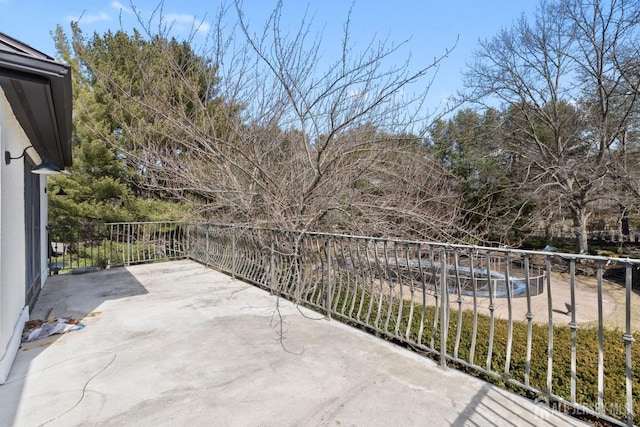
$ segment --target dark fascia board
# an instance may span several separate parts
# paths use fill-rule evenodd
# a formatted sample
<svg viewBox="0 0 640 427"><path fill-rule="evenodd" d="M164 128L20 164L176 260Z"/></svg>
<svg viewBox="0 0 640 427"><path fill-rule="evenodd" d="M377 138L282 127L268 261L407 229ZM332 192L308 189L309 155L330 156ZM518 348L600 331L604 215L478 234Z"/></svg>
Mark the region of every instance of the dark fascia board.
<svg viewBox="0 0 640 427"><path fill-rule="evenodd" d="M39 51L24 43L4 33L0 32L0 50L12 51L12 52L25 54L42 59L53 61L56 59L44 53Z"/></svg>
<svg viewBox="0 0 640 427"><path fill-rule="evenodd" d="M4 44L4 48L0 50L0 83L11 105L15 115L31 142L42 157L50 157L54 164L62 169L72 164L71 148L72 112L71 72L69 66L55 61L50 57L18 42L0 32L0 44Z"/></svg>

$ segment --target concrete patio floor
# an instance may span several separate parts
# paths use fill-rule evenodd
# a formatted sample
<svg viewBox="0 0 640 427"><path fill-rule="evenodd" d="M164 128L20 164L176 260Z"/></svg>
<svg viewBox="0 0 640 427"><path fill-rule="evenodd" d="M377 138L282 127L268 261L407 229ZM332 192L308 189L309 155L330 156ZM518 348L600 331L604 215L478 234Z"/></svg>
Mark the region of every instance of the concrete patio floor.
<svg viewBox="0 0 640 427"><path fill-rule="evenodd" d="M188 260L113 269L79 275L50 276L32 314L31 319L59 317L76 317L86 326L82 329L23 344L19 352L7 383L0 387L0 426L85 426L89 425L182 426L504 426L585 425L578 421L552 412L530 401L452 369L444 369L431 360L313 312L276 299L267 292ZM278 310L284 321L278 322Z"/></svg>

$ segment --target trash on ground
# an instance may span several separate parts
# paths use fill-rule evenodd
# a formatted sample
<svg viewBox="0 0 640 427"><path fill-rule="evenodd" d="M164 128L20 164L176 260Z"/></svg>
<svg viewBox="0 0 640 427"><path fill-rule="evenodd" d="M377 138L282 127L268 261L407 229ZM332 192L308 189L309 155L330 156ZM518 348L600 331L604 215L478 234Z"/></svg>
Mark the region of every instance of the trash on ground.
<svg viewBox="0 0 640 427"><path fill-rule="evenodd" d="M84 325L76 319L56 318L47 321L39 320L30 320L26 322L23 331L22 342L28 342L47 337L51 335L64 333L84 328Z"/></svg>

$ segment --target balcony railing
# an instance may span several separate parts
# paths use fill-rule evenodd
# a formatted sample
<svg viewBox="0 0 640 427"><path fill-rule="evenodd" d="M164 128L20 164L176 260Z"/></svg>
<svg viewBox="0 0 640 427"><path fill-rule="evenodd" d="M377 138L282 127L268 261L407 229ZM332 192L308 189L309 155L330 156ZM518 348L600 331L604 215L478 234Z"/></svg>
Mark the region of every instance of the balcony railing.
<svg viewBox="0 0 640 427"><path fill-rule="evenodd" d="M163 261L188 257L186 246L187 240L183 231L185 227L183 223L169 222L149 222L147 223L115 223L85 224L81 226L49 226L49 269L51 274L57 274L61 272L84 272L88 270L99 269L128 265Z"/></svg>
<svg viewBox="0 0 640 427"><path fill-rule="evenodd" d="M317 233L308 233L252 227L186 223L129 223L103 225L83 229L74 235L51 228L52 242L67 245L67 258L53 257L50 262L64 272L70 268L103 267L181 258L189 258L259 286L337 319L403 344L437 359L442 366L452 366L481 375L510 389L551 404L567 412L596 418L620 425L633 425L640 417L640 351L635 343L640 325L633 302L637 292L639 260L517 250ZM606 277L614 272L622 281L615 287L622 301L614 309L621 312L617 326L605 322L606 307L611 303L605 289ZM578 283L592 277L593 287L586 293ZM85 231L91 231L92 239L79 237Z"/></svg>

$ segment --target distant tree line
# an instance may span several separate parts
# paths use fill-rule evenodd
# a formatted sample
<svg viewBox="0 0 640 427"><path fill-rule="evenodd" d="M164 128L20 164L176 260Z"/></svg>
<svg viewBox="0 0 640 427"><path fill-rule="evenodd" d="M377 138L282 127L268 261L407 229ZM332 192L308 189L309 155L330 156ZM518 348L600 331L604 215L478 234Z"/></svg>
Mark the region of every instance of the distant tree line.
<svg viewBox="0 0 640 427"><path fill-rule="evenodd" d="M491 103L497 106L501 122L498 152L509 157L512 181L516 186L516 194L524 203L527 218L540 224L554 224L561 216L570 218L576 241L576 252L588 252L587 227L596 207L605 205L610 217L618 217L623 228L631 213L637 213L640 182L638 127L640 73L640 2L636 0L557 0L541 2L533 19L522 18L511 27L501 30L492 39L481 41L472 64L466 74L467 100L476 103Z"/></svg>

